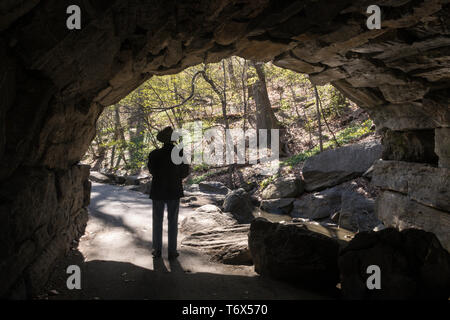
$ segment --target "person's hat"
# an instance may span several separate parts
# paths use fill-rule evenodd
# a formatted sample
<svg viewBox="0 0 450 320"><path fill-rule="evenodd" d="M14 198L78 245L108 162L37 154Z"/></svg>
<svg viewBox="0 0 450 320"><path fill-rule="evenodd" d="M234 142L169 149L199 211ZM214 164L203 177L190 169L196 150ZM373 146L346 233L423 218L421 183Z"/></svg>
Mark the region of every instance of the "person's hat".
<svg viewBox="0 0 450 320"><path fill-rule="evenodd" d="M156 137L158 141L159 141L163 143L169 143L171 142L171 138L173 131L172 127L168 126L169 127L166 127L158 133Z"/></svg>

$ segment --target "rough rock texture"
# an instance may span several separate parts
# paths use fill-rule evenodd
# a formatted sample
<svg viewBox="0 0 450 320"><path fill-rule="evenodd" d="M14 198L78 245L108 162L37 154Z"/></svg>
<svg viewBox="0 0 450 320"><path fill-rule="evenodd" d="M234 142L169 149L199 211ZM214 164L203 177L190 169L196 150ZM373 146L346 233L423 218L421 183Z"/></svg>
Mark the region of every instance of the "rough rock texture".
<svg viewBox="0 0 450 320"><path fill-rule="evenodd" d="M376 186L384 190L389 190L401 193L408 196L408 198L428 206L445 211L450 212L450 169L442 168L438 168L423 164L394 161L386 161L377 161L374 166L374 176L371 182Z"/></svg>
<svg viewBox="0 0 450 320"><path fill-rule="evenodd" d="M431 233L420 230L410 229L400 232L392 228L389 228L378 232L358 233L340 253L339 258L339 268L341 280L342 296L347 299L439 299L448 300L450 293L450 255L440 244L436 236ZM377 265L380 269L381 289L368 290L366 283L369 276L366 271L369 265Z"/></svg>
<svg viewBox="0 0 450 320"><path fill-rule="evenodd" d="M244 189L240 188L232 191L228 193L224 200L223 207L224 212L230 212L235 219L240 223L247 223L251 222L254 218L253 214L254 208L250 196Z"/></svg>
<svg viewBox="0 0 450 320"><path fill-rule="evenodd" d="M337 241L320 234L295 225L284 225L276 223L272 223L263 218L257 218L252 223L250 227L250 232L248 240L250 250L255 267L255 271L261 275L287 281L305 287L317 289L330 289L335 287L338 282L338 275L337 262L339 246Z"/></svg>
<svg viewBox="0 0 450 320"><path fill-rule="evenodd" d="M186 233L194 233L202 231L206 229L210 229L219 228L235 224L236 220L228 213L223 213L217 206L208 204L197 208L193 214L187 217L181 222L180 226L180 230Z"/></svg>
<svg viewBox="0 0 450 320"><path fill-rule="evenodd" d="M111 178L107 176L106 175L96 171L91 171L89 176L89 180L100 183L111 183L115 181L113 180L111 180Z"/></svg>
<svg viewBox="0 0 450 320"><path fill-rule="evenodd" d="M319 192L311 193L303 195L300 199L295 201L291 215L293 217L307 218L312 220L326 218L330 217L331 215L340 210L341 204L342 187L334 187Z"/></svg>
<svg viewBox="0 0 450 320"><path fill-rule="evenodd" d="M427 206L421 204L400 193L389 191L385 191L377 198L376 205L376 209L378 217L386 226L390 226L402 230L409 228L416 228L432 232L438 237L444 248L450 251L450 214L446 212Z"/></svg>
<svg viewBox="0 0 450 320"><path fill-rule="evenodd" d="M434 233L438 238L446 249L450 251L450 235L448 230L450 230L450 169L444 168L438 168L423 164L392 161L377 161L374 166L374 175L372 183L383 190L382 194L377 198L376 207L378 218L383 221L385 225L395 227L401 230L407 228L417 228Z"/></svg>
<svg viewBox="0 0 450 320"><path fill-rule="evenodd" d="M260 204L260 209L269 213L276 214L282 214L287 215L291 212L293 207L293 203L295 200L295 198L283 198L281 199L262 200Z"/></svg>
<svg viewBox="0 0 450 320"><path fill-rule="evenodd" d="M215 181L203 181L198 184L199 191L202 192L209 193L226 195L230 190L230 189L226 187L223 183Z"/></svg>
<svg viewBox="0 0 450 320"><path fill-rule="evenodd" d="M353 231L369 231L381 223L377 218L375 212L375 202L373 195L369 195L363 183L367 184L366 180L360 178L355 180L344 183L334 187L317 192L305 194L293 203L293 211L290 213L293 218L299 218L311 220L323 220L326 222L329 218L336 223L342 228Z"/></svg>
<svg viewBox="0 0 450 320"><path fill-rule="evenodd" d="M439 167L448 168L450 168L450 128L439 128L435 130L435 153L438 155L439 159Z"/></svg>
<svg viewBox="0 0 450 320"><path fill-rule="evenodd" d="M243 265L253 264L248 246L248 237L249 225L238 224L237 220L229 213L222 212L217 206L209 204L197 208L193 214L187 217L181 222L180 229L183 233L188 234L182 241L182 245L196 248L203 251L212 256L213 260L226 264L245 264Z"/></svg>
<svg viewBox="0 0 450 320"><path fill-rule="evenodd" d="M269 199L286 198L290 198L295 197L303 193L304 189L304 185L303 181L295 177L278 177L275 181L269 184L262 192L261 197L266 200Z"/></svg>
<svg viewBox="0 0 450 320"><path fill-rule="evenodd" d="M318 190L337 185L343 182L362 175L370 168L374 161L381 158L382 146L376 142L355 144L325 151L315 156L311 157L306 160L302 170L303 177L306 185L305 190L310 191Z"/></svg>
<svg viewBox="0 0 450 320"><path fill-rule="evenodd" d="M342 193L341 200L341 205L338 225L343 228L356 231L372 231L380 222L377 218L374 212L375 210L375 201L361 193L356 192L353 190L347 190Z"/></svg>
<svg viewBox="0 0 450 320"><path fill-rule="evenodd" d="M226 264L239 265L252 265L252 257L248 245L249 224L224 224L220 227L216 228L205 228L200 231L191 234L182 240L182 245L196 248L205 252L212 256L213 260Z"/></svg>
<svg viewBox="0 0 450 320"><path fill-rule="evenodd" d="M331 81L333 85L368 111L379 129L386 128L394 131L450 128L449 89L450 45L448 20L450 5L447 0L399 1L381 1L383 16L382 30L367 30L365 13L369 2L365 0L314 0L294 1L256 0L181 1L113 0L109 1L79 0L68 1L54 0L43 1L27 0L23 1L3 1L0 10L0 94L0 183L2 190L21 185L13 178L26 170L38 172L45 170L68 173L86 151L95 134L95 123L103 108L116 102L153 75L172 74L202 62L216 62L225 57L236 55L255 60L273 60L275 64L301 72L309 73L312 81L319 84ZM72 4L80 5L82 12L82 29L74 31L66 28L66 7ZM17 261L2 262L16 271L13 264L23 258L25 267L30 266L30 249L24 245L22 251L17 245L3 246L2 257L9 252L23 252ZM439 140L434 144L442 168L448 166L448 159ZM50 213L58 207L45 198L39 200L23 199L27 204L37 200L36 207L48 206ZM8 291L13 277L13 272L10 281L0 282L1 292ZM8 234L10 224L0 224L0 234ZM35 189L46 188L43 179ZM1 201L1 207L10 206L9 202ZM36 219L30 213L27 217L30 222Z"/></svg>
<svg viewBox="0 0 450 320"><path fill-rule="evenodd" d="M206 192L201 192L198 184L193 184L191 185L185 185L184 188L185 188L184 193L185 197L181 198L181 202L190 207L200 207L207 204L210 204L221 207L223 204L226 195L221 194Z"/></svg>
<svg viewBox="0 0 450 320"><path fill-rule="evenodd" d="M82 235L88 218L87 209L90 199L89 166L74 166L66 171L53 171L45 169L25 168L17 172L4 183L0 190L0 217L2 226L8 226L0 235L0 296L11 295L22 298L28 297L36 293L46 281L55 260L68 250L73 239ZM8 288L12 288L12 292L7 292Z"/></svg>
<svg viewBox="0 0 450 320"><path fill-rule="evenodd" d="M387 130L383 133L382 140L383 148L382 159L387 160L407 161L411 162L436 163L438 162L438 157L435 153L435 135L434 130L404 131L405 132Z"/></svg>

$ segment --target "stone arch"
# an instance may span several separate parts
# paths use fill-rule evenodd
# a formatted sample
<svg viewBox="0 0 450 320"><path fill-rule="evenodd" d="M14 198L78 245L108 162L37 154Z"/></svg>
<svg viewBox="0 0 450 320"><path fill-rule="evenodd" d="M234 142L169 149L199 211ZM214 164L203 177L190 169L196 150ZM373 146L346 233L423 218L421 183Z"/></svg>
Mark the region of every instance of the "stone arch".
<svg viewBox="0 0 450 320"><path fill-rule="evenodd" d="M378 0L383 12L382 30L367 30L365 10L371 1L327 0L280 1L266 0L163 1L133 0L98 1L90 0L28 0L19 2L7 0L0 8L0 91L2 98L0 109L0 296L22 290L32 293L44 283L55 258L67 249L70 242L81 234L87 218L86 207L89 202L88 168L77 165L95 134L95 123L103 108L116 102L151 76L175 73L200 62L216 62L233 54L254 60L273 61L278 66L309 74L315 84L331 83L369 112L379 129L384 130L385 160L395 160L376 169L380 177L378 184L385 190L379 200L379 211L396 210L401 213L386 216L385 220L398 227L416 226L436 232L448 250L449 205L450 131L449 87L450 51L449 22L450 4L444 0ZM66 7L72 4L80 5L82 13L82 30L67 30L66 25Z"/></svg>

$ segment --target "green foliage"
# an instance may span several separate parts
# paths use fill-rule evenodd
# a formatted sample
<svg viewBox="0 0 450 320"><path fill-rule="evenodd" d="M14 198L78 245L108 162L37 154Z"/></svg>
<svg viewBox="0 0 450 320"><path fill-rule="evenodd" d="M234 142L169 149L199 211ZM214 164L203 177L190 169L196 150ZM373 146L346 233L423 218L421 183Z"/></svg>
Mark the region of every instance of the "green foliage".
<svg viewBox="0 0 450 320"><path fill-rule="evenodd" d="M261 181L259 185L259 189L262 190L264 189L275 180L278 176L279 175L275 175L271 176Z"/></svg>
<svg viewBox="0 0 450 320"><path fill-rule="evenodd" d="M197 164L192 166L192 171L195 172L202 172L208 170L209 167L210 166L205 163L200 163L202 164Z"/></svg>
<svg viewBox="0 0 450 320"><path fill-rule="evenodd" d="M341 146L347 144L356 139L358 139L373 131L371 129L373 122L369 119L361 124L348 127L340 131L336 135L336 139ZM320 147L316 145L315 147L306 151L290 157L280 163L283 166L288 166L292 167L297 165L312 156L320 153ZM336 146L334 140L330 140L323 144L323 150L326 150Z"/></svg>
<svg viewBox="0 0 450 320"><path fill-rule="evenodd" d="M189 177L186 182L189 185L193 184L197 184L201 182L206 180L208 178L215 175L219 175L223 174L227 172L227 169L223 169L221 170L215 170L217 171L212 170L208 171L205 173L201 175L197 176Z"/></svg>

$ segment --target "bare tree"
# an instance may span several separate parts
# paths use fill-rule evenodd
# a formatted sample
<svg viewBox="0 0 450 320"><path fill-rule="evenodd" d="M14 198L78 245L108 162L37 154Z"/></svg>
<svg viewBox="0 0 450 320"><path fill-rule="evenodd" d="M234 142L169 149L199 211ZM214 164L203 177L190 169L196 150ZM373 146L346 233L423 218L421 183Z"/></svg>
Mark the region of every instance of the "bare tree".
<svg viewBox="0 0 450 320"><path fill-rule="evenodd" d="M321 117L320 107L319 96L318 91L316 85L313 85L313 87L315 94L316 104L317 118L318 124L319 142L320 150L322 153L323 149L323 138L322 134Z"/></svg>
<svg viewBox="0 0 450 320"><path fill-rule="evenodd" d="M263 65L262 63L254 62L252 60L252 65L255 69L257 73L258 80L253 86L253 96L255 101L256 109L256 126L257 130L262 129L279 129L279 124L272 109L271 103L268 94L265 74ZM268 137L270 142L270 130Z"/></svg>

